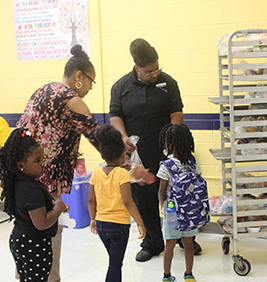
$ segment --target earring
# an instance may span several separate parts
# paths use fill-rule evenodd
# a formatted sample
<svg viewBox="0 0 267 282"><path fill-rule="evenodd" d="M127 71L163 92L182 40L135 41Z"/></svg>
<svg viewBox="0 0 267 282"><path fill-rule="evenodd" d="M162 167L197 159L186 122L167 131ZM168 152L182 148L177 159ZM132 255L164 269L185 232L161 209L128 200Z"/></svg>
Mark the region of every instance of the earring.
<svg viewBox="0 0 267 282"><path fill-rule="evenodd" d="M81 81L77 81L75 85L77 89L81 89L82 86L82 82Z"/></svg>
<svg viewBox="0 0 267 282"><path fill-rule="evenodd" d="M25 169L23 168L19 169L22 171Z"/></svg>

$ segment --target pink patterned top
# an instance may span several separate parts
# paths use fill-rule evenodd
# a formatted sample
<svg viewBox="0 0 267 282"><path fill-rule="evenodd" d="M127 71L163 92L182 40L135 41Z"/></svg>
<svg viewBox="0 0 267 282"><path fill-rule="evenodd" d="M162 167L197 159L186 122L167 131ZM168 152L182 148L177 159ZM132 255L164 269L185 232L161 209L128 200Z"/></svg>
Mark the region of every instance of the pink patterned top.
<svg viewBox="0 0 267 282"><path fill-rule="evenodd" d="M96 148L98 144L95 137L95 134L98 128L98 124L93 115L83 115L71 111L67 105L69 100L79 95L70 88L59 82L54 82L43 86L34 92L27 104L23 113L16 127L25 127L29 129L34 137L41 145L44 149L44 153L46 165L44 173L39 179L47 188L52 195L57 196L63 193L70 193L76 161L77 158L81 135L82 133Z"/></svg>

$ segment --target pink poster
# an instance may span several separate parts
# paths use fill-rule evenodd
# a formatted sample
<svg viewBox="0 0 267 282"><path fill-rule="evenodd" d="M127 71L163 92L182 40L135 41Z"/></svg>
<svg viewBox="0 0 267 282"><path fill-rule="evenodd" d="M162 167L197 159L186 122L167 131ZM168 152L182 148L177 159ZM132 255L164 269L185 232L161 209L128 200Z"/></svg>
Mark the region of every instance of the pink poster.
<svg viewBox="0 0 267 282"><path fill-rule="evenodd" d="M77 44L81 44L90 57L90 44L88 24L88 19L87 0L14 0L14 26L16 41L18 60L32 60L55 59L65 59L70 57L70 53L69 51L72 45Z"/></svg>

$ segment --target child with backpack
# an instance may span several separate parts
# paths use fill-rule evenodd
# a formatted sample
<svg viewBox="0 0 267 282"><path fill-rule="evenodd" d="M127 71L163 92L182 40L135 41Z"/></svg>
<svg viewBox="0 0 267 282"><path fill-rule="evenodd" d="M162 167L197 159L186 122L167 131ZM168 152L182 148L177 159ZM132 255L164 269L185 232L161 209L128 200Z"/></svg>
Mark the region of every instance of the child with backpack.
<svg viewBox="0 0 267 282"><path fill-rule="evenodd" d="M139 239L145 238L146 230L142 219L134 201L133 201L130 183L132 179L128 171L124 168L120 167L124 160L126 152L121 133L112 126L108 124L103 124L96 133L96 137L99 142L99 147L102 158L106 161L107 165L103 167L98 167L93 173L90 180L89 195L89 209L91 220L91 230L93 234L98 234L108 252L109 258L109 265L105 281L108 282L122 282L122 277L121 270L124 256L128 242L130 225L130 214L137 224L140 234Z"/></svg>
<svg viewBox="0 0 267 282"><path fill-rule="evenodd" d="M51 245L51 238L56 235L58 224L58 218L61 213L68 210L68 206L61 200L54 200L43 184L36 180L41 176L44 170L43 149L31 136L31 132L23 128L19 128L12 131L4 146L0 150L0 171L3 177L1 184L2 189L1 200L4 200L4 211L10 216L10 220L15 218L14 227L10 236L9 242L10 250L13 256L19 276L20 281L47 281L51 269L53 256Z"/></svg>
<svg viewBox="0 0 267 282"><path fill-rule="evenodd" d="M160 185L158 195L163 214L163 237L166 241L164 256L164 275L162 281L167 281L172 282L176 281L175 277L171 275L171 265L173 257L173 251L178 239L182 239L185 251L185 259L186 269L184 275L184 282L194 282L195 280L192 272L194 255L193 238L198 232L198 228L205 225L209 220L209 211L206 181L200 175L200 168L192 154L194 151L194 139L188 127L184 124L168 124L161 130L159 140L160 146L168 157L168 159L161 162L157 175L160 179ZM172 222L168 225L166 214L168 205L171 200L169 207L174 207L176 217L177 215L177 223Z"/></svg>

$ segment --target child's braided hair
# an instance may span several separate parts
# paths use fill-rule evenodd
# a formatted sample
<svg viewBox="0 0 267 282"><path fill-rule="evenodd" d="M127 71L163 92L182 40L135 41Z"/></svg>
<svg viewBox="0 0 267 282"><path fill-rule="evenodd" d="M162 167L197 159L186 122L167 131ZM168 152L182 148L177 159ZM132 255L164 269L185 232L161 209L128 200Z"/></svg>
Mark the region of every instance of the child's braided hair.
<svg viewBox="0 0 267 282"><path fill-rule="evenodd" d="M4 200L4 211L9 215L11 220L15 214L14 186L14 182L17 177L23 177L22 173L17 166L18 162L26 160L29 155L40 145L31 137L30 133L27 129L23 128L18 128L13 130L11 134L5 143L4 147L0 148L0 171L2 178L0 186L2 187L1 200Z"/></svg>
<svg viewBox="0 0 267 282"><path fill-rule="evenodd" d="M159 136L159 143L161 150L166 149L169 155L176 153L178 158L181 162L182 164L186 165L192 156L193 151L194 153L194 140L192 135L188 127L184 124L166 124L162 129Z"/></svg>

